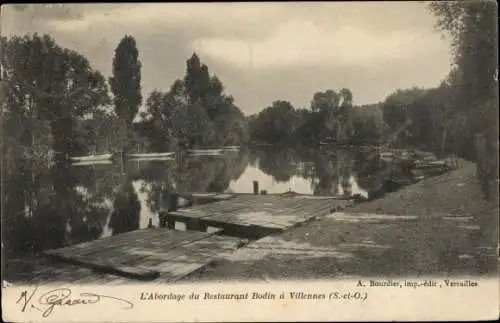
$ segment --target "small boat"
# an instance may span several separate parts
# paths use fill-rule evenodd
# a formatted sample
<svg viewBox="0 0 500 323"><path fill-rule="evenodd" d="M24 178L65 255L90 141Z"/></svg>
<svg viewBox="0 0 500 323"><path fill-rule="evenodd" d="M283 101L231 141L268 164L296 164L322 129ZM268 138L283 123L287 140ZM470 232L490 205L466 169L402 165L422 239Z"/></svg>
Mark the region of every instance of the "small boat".
<svg viewBox="0 0 500 323"><path fill-rule="evenodd" d="M339 144L337 140L336 139L336 138L329 136L327 137L323 140L320 141L320 145L335 145Z"/></svg>
<svg viewBox="0 0 500 323"><path fill-rule="evenodd" d="M82 161L80 162L89 161L110 160L112 156L112 154L102 154L98 155L93 155L76 157L72 157L70 158L74 161Z"/></svg>
<svg viewBox="0 0 500 323"><path fill-rule="evenodd" d="M417 169L421 169L440 168L445 168L448 166L445 160L437 160L433 161L419 161L415 163L415 168Z"/></svg>
<svg viewBox="0 0 500 323"><path fill-rule="evenodd" d="M240 150L240 146L227 146L222 148L225 150L232 151L238 151Z"/></svg>
<svg viewBox="0 0 500 323"><path fill-rule="evenodd" d="M110 165L113 163L109 160L91 160L87 161L80 161L74 162L70 165L75 166L80 166L99 165Z"/></svg>
<svg viewBox="0 0 500 323"><path fill-rule="evenodd" d="M143 157L130 159L131 162L152 161L171 161L175 160L173 157L165 156L166 157L160 156L157 157L153 156L151 157Z"/></svg>
<svg viewBox="0 0 500 323"><path fill-rule="evenodd" d="M390 152L380 152L380 157L394 157L395 154L394 153L389 151Z"/></svg>
<svg viewBox="0 0 500 323"><path fill-rule="evenodd" d="M145 153L141 154L137 153L133 154L129 154L129 157L132 158L153 158L166 157L170 157L174 155L176 153L174 152L167 152L163 153Z"/></svg>
<svg viewBox="0 0 500 323"><path fill-rule="evenodd" d="M200 150L190 149L189 148L188 153L196 155L219 155L222 153L222 149L208 149Z"/></svg>

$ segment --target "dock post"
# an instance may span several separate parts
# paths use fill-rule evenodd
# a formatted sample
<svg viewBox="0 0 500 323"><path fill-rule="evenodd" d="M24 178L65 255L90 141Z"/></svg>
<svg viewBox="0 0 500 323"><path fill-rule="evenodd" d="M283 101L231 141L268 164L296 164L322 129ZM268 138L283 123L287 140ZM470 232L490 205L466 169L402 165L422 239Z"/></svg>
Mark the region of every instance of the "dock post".
<svg viewBox="0 0 500 323"><path fill-rule="evenodd" d="M167 224L166 226L169 230L170 229L174 230L175 228L175 220L171 219L166 218L168 219L166 220Z"/></svg>
<svg viewBox="0 0 500 323"><path fill-rule="evenodd" d="M179 195L176 193L171 193L170 196L170 202L171 202L169 206L168 205L168 210L171 211L177 211L178 207L178 205Z"/></svg>
<svg viewBox="0 0 500 323"><path fill-rule="evenodd" d="M259 186L258 181L253 181L253 193L256 195L260 194L259 193Z"/></svg>

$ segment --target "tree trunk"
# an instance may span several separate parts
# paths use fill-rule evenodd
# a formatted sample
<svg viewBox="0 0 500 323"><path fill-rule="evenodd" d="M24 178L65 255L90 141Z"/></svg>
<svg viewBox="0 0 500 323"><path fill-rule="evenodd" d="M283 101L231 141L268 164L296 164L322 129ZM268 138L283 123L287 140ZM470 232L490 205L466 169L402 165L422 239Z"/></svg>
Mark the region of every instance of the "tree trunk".
<svg viewBox="0 0 500 323"><path fill-rule="evenodd" d="M447 136L448 129L448 125L445 125L442 135L440 149L440 157L444 156L444 152Z"/></svg>

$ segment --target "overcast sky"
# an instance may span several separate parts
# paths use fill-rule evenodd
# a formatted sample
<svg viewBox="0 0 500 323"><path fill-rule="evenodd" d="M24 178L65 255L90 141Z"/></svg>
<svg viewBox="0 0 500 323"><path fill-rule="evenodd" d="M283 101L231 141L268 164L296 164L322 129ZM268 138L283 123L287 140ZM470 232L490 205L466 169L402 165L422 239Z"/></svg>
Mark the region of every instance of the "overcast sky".
<svg viewBox="0 0 500 323"><path fill-rule="evenodd" d="M142 71L143 95L145 99L153 89L167 90L175 79L184 77L186 60L195 50L212 73L217 75L245 114L257 112L277 100L289 100L296 108L307 107L315 91L348 87L353 93L355 104L368 104L380 101L397 88L437 86L448 73L450 66L449 41L433 30L435 20L422 2L365 2L327 3L268 3L128 4L65 4L63 8L47 5L26 5L16 10L12 5L2 6L1 31L4 36L37 32L50 34L61 46L73 49L85 55L96 69L109 77L115 47L125 34L133 35L137 42L143 67Z"/></svg>

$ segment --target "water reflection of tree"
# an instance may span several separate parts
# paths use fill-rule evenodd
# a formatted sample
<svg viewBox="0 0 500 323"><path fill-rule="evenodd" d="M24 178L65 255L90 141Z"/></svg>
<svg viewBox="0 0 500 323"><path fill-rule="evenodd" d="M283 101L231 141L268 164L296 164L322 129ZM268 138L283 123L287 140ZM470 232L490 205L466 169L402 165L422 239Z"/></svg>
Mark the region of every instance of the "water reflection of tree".
<svg viewBox="0 0 500 323"><path fill-rule="evenodd" d="M318 182L313 182L312 187L314 195L333 195L337 194L337 189L339 177L337 164L337 158L336 154L318 154L314 160Z"/></svg>
<svg viewBox="0 0 500 323"><path fill-rule="evenodd" d="M355 159L355 167L359 186L370 192L373 192L379 189L382 185L383 180L385 179L384 175L386 172L387 165L383 165L378 158L378 154L372 150L370 151L354 151Z"/></svg>
<svg viewBox="0 0 500 323"><path fill-rule="evenodd" d="M138 196L133 186L131 181L127 181L120 186L113 203L113 210L111 214L110 224L109 225L113 231L113 235L139 229L139 222L141 206Z"/></svg>
<svg viewBox="0 0 500 323"><path fill-rule="evenodd" d="M169 195L173 193L208 192L223 192L227 190L231 180L235 180L240 177L248 164L248 154L246 150L239 153L231 153L221 156L207 156L203 157L179 156L174 161L154 163L149 163L141 172L140 178L144 181L141 187L141 191L146 194L146 203L152 212L157 212L163 208L168 208L169 199Z"/></svg>
<svg viewBox="0 0 500 323"><path fill-rule="evenodd" d="M250 165L254 167L257 167L258 165L258 154L255 153L255 149L251 149L247 151L248 156L249 164Z"/></svg>
<svg viewBox="0 0 500 323"><path fill-rule="evenodd" d="M357 180L361 177L370 177L371 174L376 172L376 158L367 159L369 152L357 150L341 149L330 147L321 150L302 147L303 148L280 150L281 149L260 148L252 150L251 154L253 159L257 159L260 170L271 176L277 181L285 182L290 180L292 176L297 176L311 181L311 187L314 195L319 195L348 195L352 194L352 189L351 176ZM364 183L369 185L369 181ZM360 185L363 189L365 185Z"/></svg>
<svg viewBox="0 0 500 323"><path fill-rule="evenodd" d="M353 194L352 189L351 177L357 181L358 186L368 191L370 191L372 181L378 171L377 166L377 159L373 157L374 155L369 152L354 149L336 149L334 152L330 151L325 151L316 153L315 161L316 171L316 175L318 179L318 183L313 185L314 194L319 195L341 195L348 196Z"/></svg>
<svg viewBox="0 0 500 323"><path fill-rule="evenodd" d="M16 167L8 167L5 171L5 197L3 201L4 205L4 214L2 214L2 238L7 254L11 252L16 253L27 251L32 251L35 247L37 242L33 230L36 226L35 220L38 220L38 214L43 205L47 203L51 192L50 186L46 184L47 170L34 171L35 168L32 160L20 158L15 160Z"/></svg>
<svg viewBox="0 0 500 323"><path fill-rule="evenodd" d="M30 253L36 253L42 250L60 247L71 244L94 239L100 236L109 210L102 206L92 203L91 197L80 194L76 188L79 179L73 168L66 163L57 163L52 169L36 167L28 160L20 160L16 168L11 168L6 172L5 185L5 212L2 216L3 220L3 230L6 255L10 257L15 257Z"/></svg>
<svg viewBox="0 0 500 323"><path fill-rule="evenodd" d="M239 153L234 153L229 155L225 158L223 162L218 163L214 179L209 185L206 189L206 191L213 192L223 192L227 190L231 181L236 180L242 175L247 166L249 162L249 156L247 152L243 152Z"/></svg>
<svg viewBox="0 0 500 323"><path fill-rule="evenodd" d="M342 149L338 149L334 152L329 152L317 154L315 159L316 175L318 179L318 183L313 183L313 190L315 195L351 195L351 188L349 180L351 176L355 173L354 164L354 157L351 151Z"/></svg>
<svg viewBox="0 0 500 323"><path fill-rule="evenodd" d="M113 201L115 193L120 184L121 177L123 176L116 165L91 165L83 167L74 167L74 171L78 179L77 185L85 189L86 196L92 197L92 202L98 204L106 204L107 201Z"/></svg>
<svg viewBox="0 0 500 323"><path fill-rule="evenodd" d="M297 152L286 148L282 150L269 148L259 148L252 151L258 161L258 165L259 169L268 175L272 176L276 181L281 182L289 181L296 171Z"/></svg>
<svg viewBox="0 0 500 323"><path fill-rule="evenodd" d="M160 161L158 162L150 162L143 168L142 168L139 176L143 181L140 188L141 193L144 193L146 197L145 203L153 213L160 211L164 203L164 197L167 197L169 193L176 191L176 185L174 181L174 175L177 169L177 161L164 162Z"/></svg>

